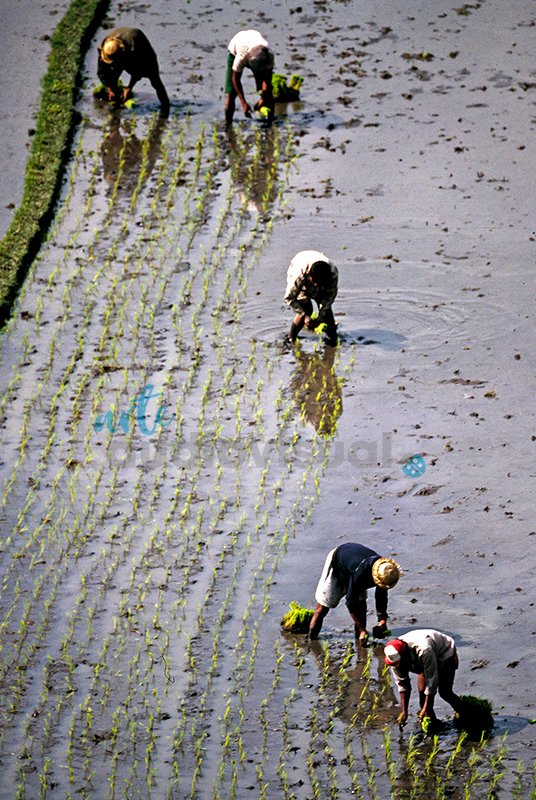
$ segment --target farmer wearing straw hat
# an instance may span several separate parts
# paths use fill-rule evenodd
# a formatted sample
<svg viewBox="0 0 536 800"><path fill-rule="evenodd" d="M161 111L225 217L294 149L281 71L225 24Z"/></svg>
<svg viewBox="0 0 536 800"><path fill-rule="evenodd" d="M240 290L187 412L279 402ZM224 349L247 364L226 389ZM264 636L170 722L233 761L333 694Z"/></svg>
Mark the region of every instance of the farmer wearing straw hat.
<svg viewBox="0 0 536 800"><path fill-rule="evenodd" d="M234 114L236 96L239 99L246 117L251 117L254 110L263 111L268 121L273 120L274 104L272 89L272 78L274 62L274 56L269 44L257 30L241 30L230 41L228 47L227 65L225 81L225 116L227 124L231 124ZM241 80L243 71L247 67L252 71L256 82L256 87L261 96L252 109L245 98Z"/></svg>
<svg viewBox="0 0 536 800"><path fill-rule="evenodd" d="M432 721L436 721L434 709L434 699L437 692L456 711L461 711L463 704L461 700L453 691L453 684L456 670L459 665L455 643L450 636L433 629L414 630L388 642L384 647L385 663L390 666L399 692L402 710L397 720L401 726L405 725L408 715L408 708L411 691L409 672L416 673L420 705L419 718L429 717Z"/></svg>
<svg viewBox="0 0 536 800"><path fill-rule="evenodd" d="M387 616L387 591L397 583L400 572L398 564L390 558L382 557L372 549L358 543L344 543L328 553L315 595L317 605L310 624L309 635L310 640L316 640L320 632L323 620L331 608L336 608L343 596L346 596L346 605L355 626L355 632L360 644L366 645L368 638L366 627L367 605L367 589L375 587L375 600L378 623L373 629L373 636L380 638L385 636Z"/></svg>
<svg viewBox="0 0 536 800"><path fill-rule="evenodd" d="M337 328L332 309L332 305L337 295L338 287L338 270L331 260L320 251L312 250L307 250L298 252L291 261L287 271L287 282L284 300L296 313L290 328L289 338L291 342L295 342L300 331L305 327L311 331L320 325L324 323L328 346L336 346L338 341ZM313 319L313 299L318 307L318 316Z"/></svg>
<svg viewBox="0 0 536 800"><path fill-rule="evenodd" d="M102 42L99 47L97 72L101 81L108 91L108 100L113 101L126 102L130 97L134 86L141 78L145 77L149 79L156 92L161 105L162 112L166 114L169 110L169 98L160 77L157 56L145 34L137 28L121 27L111 31ZM129 85L123 89L121 94L118 88L118 80L123 71L129 73L131 77Z"/></svg>

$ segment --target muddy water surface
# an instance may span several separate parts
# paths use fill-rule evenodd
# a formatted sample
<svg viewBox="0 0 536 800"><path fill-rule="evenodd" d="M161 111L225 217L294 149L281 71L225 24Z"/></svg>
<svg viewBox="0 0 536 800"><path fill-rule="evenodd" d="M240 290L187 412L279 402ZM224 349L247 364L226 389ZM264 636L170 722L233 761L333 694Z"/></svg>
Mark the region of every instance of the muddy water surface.
<svg viewBox="0 0 536 800"><path fill-rule="evenodd" d="M49 0L36 4L28 0L13 0L4 4L0 37L0 71L3 77L0 89L1 106L0 115L0 135L2 151L2 176L0 182L0 236L5 234L14 210L21 203L25 165L31 143L36 115L39 107L40 87L42 77L46 70L50 36L55 26L68 7L68 0Z"/></svg>
<svg viewBox="0 0 536 800"><path fill-rule="evenodd" d="M139 24L155 44L172 104L170 120L160 120L150 85L140 83L135 111L116 113L92 101L96 52L89 54L81 127L56 220L2 343L3 399L2 529L3 533L2 796L36 797L41 785L54 796L135 797L342 797L359 790L363 796L428 796L438 783L449 796L482 796L498 781L497 796L527 795L534 752L532 671L534 532L531 502L534 417L532 168L531 5L488 2L455 8L443 3L265 5L235 8L156 2L150 7L112 3L107 25ZM395 696L381 665L381 647L355 653L348 616L342 607L328 615L319 647L280 633L279 620L291 599L310 605L327 548L354 539L395 555L405 571L389 602L394 634L415 626L441 628L454 636L460 649L459 690L493 699L497 735L483 751L465 743L458 752L453 726L445 728L435 753L432 742L397 734ZM232 133L221 126L224 46L238 27L258 27L273 42L279 71L304 75L302 103L280 108L273 128L237 116ZM287 263L301 248L320 248L340 266L340 290L335 307L342 343L335 353L310 335L294 353L283 342L291 316L282 301ZM417 453L427 468L418 478L408 477L401 467ZM506 730L508 754L491 763ZM528 766L524 778L515 775L518 758ZM109 411L118 430L99 423Z"/></svg>

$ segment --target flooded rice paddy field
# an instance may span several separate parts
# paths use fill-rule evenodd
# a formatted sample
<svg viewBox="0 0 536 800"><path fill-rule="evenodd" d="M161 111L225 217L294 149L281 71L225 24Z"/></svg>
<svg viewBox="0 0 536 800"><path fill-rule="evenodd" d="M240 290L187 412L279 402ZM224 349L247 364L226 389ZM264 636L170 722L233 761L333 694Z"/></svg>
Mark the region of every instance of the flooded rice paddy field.
<svg viewBox="0 0 536 800"><path fill-rule="evenodd" d="M530 56L535 11L530 3L320 3L225 6L157 1L150 6L112 2L107 23L142 26L158 50L164 82L173 101L170 119L160 119L149 84L138 85L136 109L119 113L93 101L95 51L88 54L82 116L55 219L2 340L1 758L0 797L179 798L524 797L534 791L534 553L533 260L534 71ZM414 717L401 734L395 724L398 704L378 646L357 652L344 606L328 615L319 643L281 633L279 622L291 599L310 606L326 550L346 540L361 541L397 558L405 573L389 600L394 635L413 627L436 627L454 635L460 651L457 690L493 700L495 729L488 743L462 741L450 722L436 740L421 737ZM226 43L238 27L258 27L275 46L278 71L304 75L302 102L280 107L273 127L237 116L232 131L223 129L221 88ZM292 316L282 303L288 261L305 247L323 250L340 266L340 290L335 306L342 341L335 351L310 334L294 352L283 342ZM401 469L413 453L424 458L425 473L411 478ZM448 721L450 709L438 701L439 714Z"/></svg>

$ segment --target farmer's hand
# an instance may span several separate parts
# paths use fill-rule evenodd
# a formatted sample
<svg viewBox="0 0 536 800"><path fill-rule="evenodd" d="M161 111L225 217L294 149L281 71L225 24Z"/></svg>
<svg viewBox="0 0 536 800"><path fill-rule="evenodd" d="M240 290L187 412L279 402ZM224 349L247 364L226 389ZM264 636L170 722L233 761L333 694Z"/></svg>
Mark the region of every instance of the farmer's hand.
<svg viewBox="0 0 536 800"><path fill-rule="evenodd" d="M253 111L250 105L247 102L243 104L243 110L246 117L251 117L253 113Z"/></svg>
<svg viewBox="0 0 536 800"><path fill-rule="evenodd" d="M107 87L107 91L108 99L111 102L115 102L117 99L116 91L113 88Z"/></svg>
<svg viewBox="0 0 536 800"><path fill-rule="evenodd" d="M132 89L128 86L123 88L122 95L122 102L125 103L130 97L132 93Z"/></svg>
<svg viewBox="0 0 536 800"><path fill-rule="evenodd" d="M306 315L304 318L304 323L305 327L309 330L314 330L317 326L319 324L319 320L317 319L313 319L310 317Z"/></svg>
<svg viewBox="0 0 536 800"><path fill-rule="evenodd" d="M403 711L398 715L397 720L396 720L400 728L404 727L407 722L407 712Z"/></svg>

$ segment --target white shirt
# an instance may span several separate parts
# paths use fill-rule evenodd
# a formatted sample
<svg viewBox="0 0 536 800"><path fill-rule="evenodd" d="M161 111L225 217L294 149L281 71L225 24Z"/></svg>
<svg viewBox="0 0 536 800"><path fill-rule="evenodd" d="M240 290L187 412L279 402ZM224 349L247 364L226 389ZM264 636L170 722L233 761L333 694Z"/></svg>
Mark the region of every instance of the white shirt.
<svg viewBox="0 0 536 800"><path fill-rule="evenodd" d="M248 66L248 60L253 49L261 46L271 49L268 43L258 31L254 30L244 30L238 32L230 41L228 47L229 52L235 56L233 64L233 71L238 72L242 72L244 67Z"/></svg>
<svg viewBox="0 0 536 800"><path fill-rule="evenodd" d="M433 629L421 629L406 633L398 638L408 644L409 656L409 671L418 674L424 674L425 682L424 693L428 695L436 695L438 683L438 668L456 653L455 642L451 637ZM393 675L399 691L408 692L410 689L408 673L399 672L397 668L392 667Z"/></svg>
<svg viewBox="0 0 536 800"><path fill-rule="evenodd" d="M291 260L287 273L287 283L285 297L287 304L300 313L304 313L300 301L307 299L313 299L317 302L319 309L319 318L322 319L326 311L330 309L337 295L338 283L338 270L332 262L324 253L314 250L305 250L300 252ZM313 289L306 279L313 264L318 261L326 262L331 267L331 278L329 286L323 291Z"/></svg>

